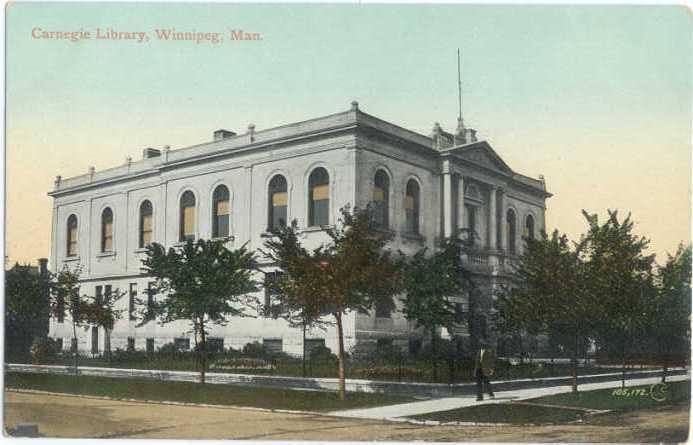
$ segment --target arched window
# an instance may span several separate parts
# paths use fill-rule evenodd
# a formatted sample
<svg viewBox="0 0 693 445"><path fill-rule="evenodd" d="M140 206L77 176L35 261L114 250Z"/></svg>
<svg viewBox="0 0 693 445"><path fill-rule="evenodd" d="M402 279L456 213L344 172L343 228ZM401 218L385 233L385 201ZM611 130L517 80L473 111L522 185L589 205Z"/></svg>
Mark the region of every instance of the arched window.
<svg viewBox="0 0 693 445"><path fill-rule="evenodd" d="M309 226L321 226L329 224L329 173L323 168L318 166L311 174L309 178Z"/></svg>
<svg viewBox="0 0 693 445"><path fill-rule="evenodd" d="M411 234L419 234L420 232L419 222L420 204L420 191L418 183L411 178L407 183L404 202L405 216L405 232Z"/></svg>
<svg viewBox="0 0 693 445"><path fill-rule="evenodd" d="M373 196L373 221L376 227L383 229L389 228L389 177L384 171L380 170L375 175L374 179Z"/></svg>
<svg viewBox="0 0 693 445"><path fill-rule="evenodd" d="M196 202L194 194L190 190L184 192L180 200L180 213L179 236L179 241L195 240L195 210Z"/></svg>
<svg viewBox="0 0 693 445"><path fill-rule="evenodd" d="M150 245L152 241L153 225L153 208L151 202L148 200L144 200L140 207L139 225L140 229L139 234L139 247L144 248Z"/></svg>
<svg viewBox="0 0 693 445"><path fill-rule="evenodd" d="M224 185L219 185L215 190L213 194L213 206L212 237L215 238L227 237L229 234L229 216L230 212L229 199L229 189Z"/></svg>
<svg viewBox="0 0 693 445"><path fill-rule="evenodd" d="M77 256L78 226L78 221L76 215L73 214L68 217L67 224L67 256Z"/></svg>
<svg viewBox="0 0 693 445"><path fill-rule="evenodd" d="M111 252L113 249L113 211L108 207L103 210L102 214L101 233L101 252Z"/></svg>
<svg viewBox="0 0 693 445"><path fill-rule="evenodd" d="M532 215L527 215L525 223L524 236L530 240L534 240L535 238L534 219Z"/></svg>
<svg viewBox="0 0 693 445"><path fill-rule="evenodd" d="M511 255L516 253L516 217L515 213L512 209L508 209L506 216L507 238L508 247L508 251Z"/></svg>
<svg viewBox="0 0 693 445"><path fill-rule="evenodd" d="M269 205L268 214L268 231L274 230L286 225L287 221L288 188L286 179L281 175L275 175L270 181L268 189L268 201Z"/></svg>

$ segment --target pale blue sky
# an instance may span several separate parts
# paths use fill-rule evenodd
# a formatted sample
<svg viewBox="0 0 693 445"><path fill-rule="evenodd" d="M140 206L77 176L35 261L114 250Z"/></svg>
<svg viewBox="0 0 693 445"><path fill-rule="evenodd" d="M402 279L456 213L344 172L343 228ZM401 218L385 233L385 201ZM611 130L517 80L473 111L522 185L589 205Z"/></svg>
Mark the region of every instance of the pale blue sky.
<svg viewBox="0 0 693 445"><path fill-rule="evenodd" d="M453 128L457 111L456 49L462 52L465 117L516 171L535 177L543 173L554 196L548 202L547 223L574 236L585 228L580 209L604 212L607 207L633 211L638 231L652 238L655 252L672 251L680 240L689 240L690 137L692 64L691 15L685 7L621 6L317 5L129 4L12 4L7 8L7 135L8 251L11 260L29 261L48 254L51 200L45 195L57 173L65 177L85 173L90 164L101 170L122 163L127 155L137 159L145 146L183 146L210 140L212 130L223 128L241 132L252 122L260 129L345 110L357 98L365 112L426 134L437 120L446 128ZM97 27L149 32L150 43L87 41L77 43L31 39L31 30L93 30ZM224 42L219 45L156 41L154 28L224 32L229 28L263 33L262 42Z"/></svg>

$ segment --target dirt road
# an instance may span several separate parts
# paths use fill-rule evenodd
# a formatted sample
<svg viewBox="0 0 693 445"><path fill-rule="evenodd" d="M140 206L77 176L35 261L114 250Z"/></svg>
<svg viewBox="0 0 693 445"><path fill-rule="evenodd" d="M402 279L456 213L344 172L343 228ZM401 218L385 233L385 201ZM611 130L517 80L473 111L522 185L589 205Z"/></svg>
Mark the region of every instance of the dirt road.
<svg viewBox="0 0 693 445"><path fill-rule="evenodd" d="M656 442L684 441L688 433L688 405L595 418L587 424L547 426L428 426L389 422L255 411L230 408L213 408L142 403L77 397L10 392L5 392L5 428L11 428L20 423L37 423L42 435L53 437L210 439L283 440L378 440L401 441L415 440L438 441L461 441L606 442Z"/></svg>

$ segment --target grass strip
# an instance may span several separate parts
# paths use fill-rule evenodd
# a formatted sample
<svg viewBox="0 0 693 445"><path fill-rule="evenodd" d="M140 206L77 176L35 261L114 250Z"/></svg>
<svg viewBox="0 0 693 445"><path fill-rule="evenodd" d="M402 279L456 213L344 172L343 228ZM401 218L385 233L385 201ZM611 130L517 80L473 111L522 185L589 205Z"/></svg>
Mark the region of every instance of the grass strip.
<svg viewBox="0 0 693 445"><path fill-rule="evenodd" d="M110 378L86 376L72 376L43 374L5 373L5 388L39 390L63 393L97 396L104 396L121 399L130 399L255 407L260 408L323 412L337 410L368 407L411 402L413 398L408 397L366 393L347 393L347 400L339 400L336 393L323 391L304 391L287 389L210 384L203 385L189 382L167 382L139 379Z"/></svg>

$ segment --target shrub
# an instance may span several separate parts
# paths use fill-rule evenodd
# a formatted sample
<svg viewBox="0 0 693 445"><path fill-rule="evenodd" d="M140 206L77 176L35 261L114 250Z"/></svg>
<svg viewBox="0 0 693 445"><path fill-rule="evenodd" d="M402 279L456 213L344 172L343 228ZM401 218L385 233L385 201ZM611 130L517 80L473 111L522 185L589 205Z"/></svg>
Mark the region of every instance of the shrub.
<svg viewBox="0 0 693 445"><path fill-rule="evenodd" d="M243 347L242 352L244 356L260 358L264 357L265 353L263 345L256 341L247 344Z"/></svg>
<svg viewBox="0 0 693 445"><path fill-rule="evenodd" d="M336 355L332 353L330 349L323 345L319 345L312 348L309 355L310 360L316 362L332 363L336 363L338 359Z"/></svg>

